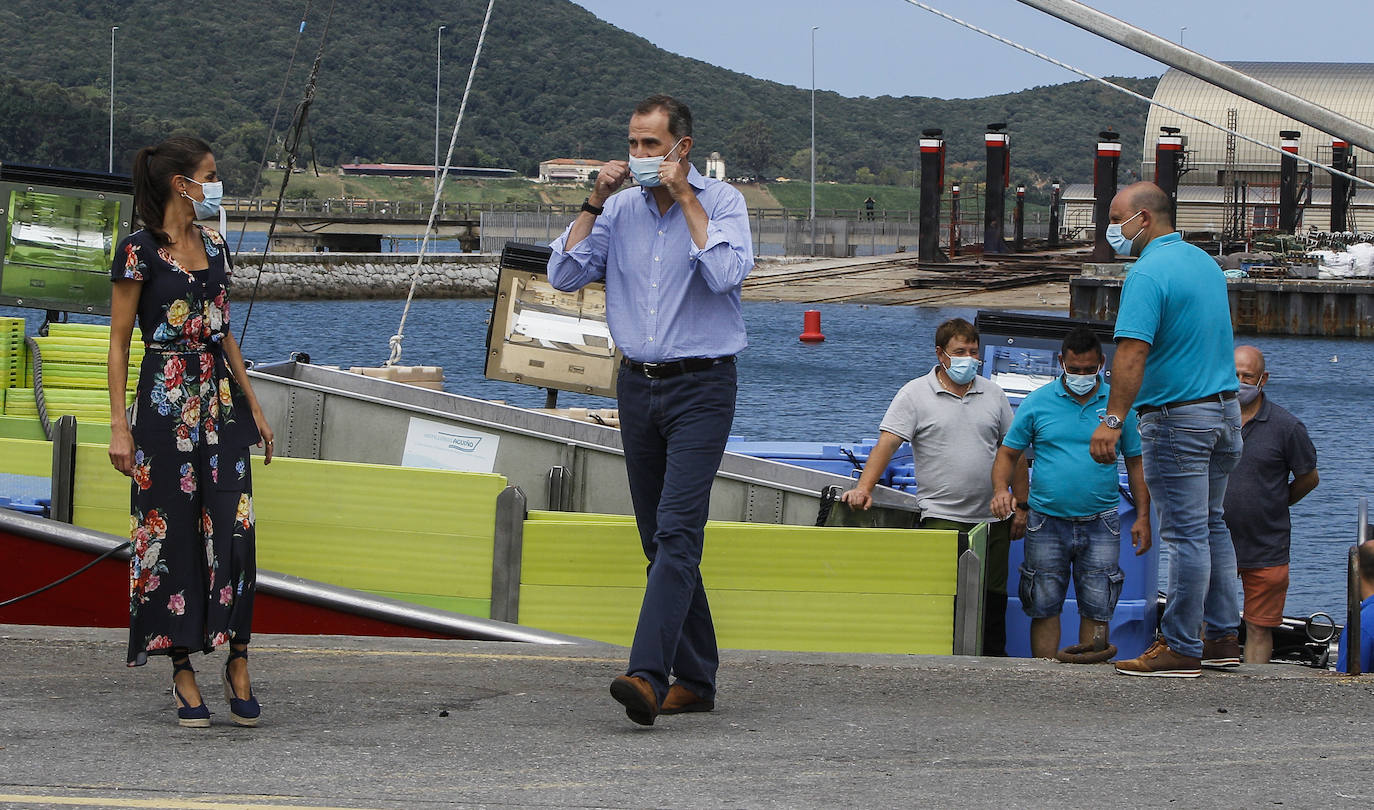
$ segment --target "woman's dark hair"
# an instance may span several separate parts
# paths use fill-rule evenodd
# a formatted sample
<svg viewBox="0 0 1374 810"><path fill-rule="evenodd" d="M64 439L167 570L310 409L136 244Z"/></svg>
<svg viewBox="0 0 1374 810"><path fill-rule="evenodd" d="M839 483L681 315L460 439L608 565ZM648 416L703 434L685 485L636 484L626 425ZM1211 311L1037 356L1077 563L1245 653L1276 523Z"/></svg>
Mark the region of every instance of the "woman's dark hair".
<svg viewBox="0 0 1374 810"><path fill-rule="evenodd" d="M212 150L208 144L198 138L180 136L167 139L157 145L140 149L134 161L133 172L135 214L142 225L163 245L170 244L172 240L162 229L163 216L171 190L171 180L177 176L191 177L198 166Z"/></svg>

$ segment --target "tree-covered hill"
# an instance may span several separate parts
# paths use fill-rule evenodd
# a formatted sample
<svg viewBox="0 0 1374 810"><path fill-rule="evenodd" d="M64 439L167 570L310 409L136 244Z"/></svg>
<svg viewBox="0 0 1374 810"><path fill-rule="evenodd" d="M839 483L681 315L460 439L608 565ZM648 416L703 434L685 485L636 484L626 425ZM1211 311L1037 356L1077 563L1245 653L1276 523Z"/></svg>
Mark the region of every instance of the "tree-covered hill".
<svg viewBox="0 0 1374 810"><path fill-rule="evenodd" d="M301 95L322 34L327 33L305 147L323 166L361 160L430 163L434 136L435 31L446 23L441 112L444 145L457 110L486 4L477 0L359 0L339 4L328 21L329 2L245 0L211 6L132 0L9 0L0 7L0 160L103 170L106 164L110 26L117 25L115 83L115 169L126 170L137 148L174 132L196 133L213 142L232 195L246 189L261 154L284 77L288 81L278 138ZM731 174L795 175L809 165L810 91L754 78L668 53L564 0L497 0L455 156L457 164L510 167L532 175L541 159L568 156L612 158L623 155L626 120L634 102L654 92L668 92L690 103L697 119L694 157L699 164L713 150L724 154ZM818 171L821 179L909 184L921 129L942 127L949 142L952 175L971 174L983 158L982 134L986 123L1005 120L1012 137L1013 174L1030 182L1089 179L1097 131L1110 127L1124 134L1123 174L1139 164L1145 105L1088 81L977 99L945 100L917 95L851 98L821 91L816 98ZM286 72L302 16L308 20L289 77ZM1134 90L1149 94L1155 78L1121 80ZM912 94L931 90L912 79Z"/></svg>

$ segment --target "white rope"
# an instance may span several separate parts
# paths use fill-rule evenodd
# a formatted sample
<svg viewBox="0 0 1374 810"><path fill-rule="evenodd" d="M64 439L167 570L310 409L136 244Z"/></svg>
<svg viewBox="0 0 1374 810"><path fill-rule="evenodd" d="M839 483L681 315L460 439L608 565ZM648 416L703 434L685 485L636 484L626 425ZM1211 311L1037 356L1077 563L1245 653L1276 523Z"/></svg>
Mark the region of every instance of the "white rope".
<svg viewBox="0 0 1374 810"><path fill-rule="evenodd" d="M938 16L1009 46L1091 80L1148 103L1210 127L1217 129L1265 149L1285 155L1334 175L1340 176L1364 186L1374 188L1374 182L1367 180L1293 153L1285 152L1281 148L1165 104L1058 60L1052 57L955 17L917 0L903 0L909 4L930 12Z"/></svg>
<svg viewBox="0 0 1374 810"><path fill-rule="evenodd" d="M443 170L437 183L425 233L417 257L415 269L397 332L389 340L390 355L385 364L388 368L399 362L401 356L405 324L419 278L437 215L443 189L451 163L457 137L463 118L495 0L489 0L486 12L477 43L459 110L452 132Z"/></svg>

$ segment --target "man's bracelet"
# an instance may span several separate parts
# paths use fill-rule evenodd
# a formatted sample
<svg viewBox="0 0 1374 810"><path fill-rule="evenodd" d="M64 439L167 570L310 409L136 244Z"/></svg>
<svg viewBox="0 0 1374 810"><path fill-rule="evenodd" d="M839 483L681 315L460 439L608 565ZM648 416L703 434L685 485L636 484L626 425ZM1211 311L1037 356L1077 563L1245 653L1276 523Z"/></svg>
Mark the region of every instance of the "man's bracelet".
<svg viewBox="0 0 1374 810"><path fill-rule="evenodd" d="M580 210L598 216L604 213L604 207L592 205L590 201L589 197L584 200Z"/></svg>

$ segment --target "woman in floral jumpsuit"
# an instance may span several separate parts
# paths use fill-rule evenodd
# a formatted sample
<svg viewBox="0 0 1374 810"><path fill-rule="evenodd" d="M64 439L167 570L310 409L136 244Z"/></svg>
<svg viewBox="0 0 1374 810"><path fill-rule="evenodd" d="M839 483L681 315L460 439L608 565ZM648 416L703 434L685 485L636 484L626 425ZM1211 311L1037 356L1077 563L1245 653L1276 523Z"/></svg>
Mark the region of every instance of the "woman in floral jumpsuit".
<svg viewBox="0 0 1374 810"><path fill-rule="evenodd" d="M256 725L260 711L246 671L255 583L254 525L249 446L265 447L265 461L272 459L272 434L255 397L229 323L228 290L231 269L224 239L219 233L196 224L194 219L218 213L220 190L214 156L202 140L178 137L140 151L134 163L135 211L143 227L122 241L114 257L109 378L112 429L109 456L114 467L131 478L131 566L129 666L143 665L154 654L170 655L173 665L173 695L181 726L206 727L210 718L189 662L189 652L231 646L223 680L232 718L239 725ZM125 413L129 344L136 316L145 348L134 405Z"/></svg>

